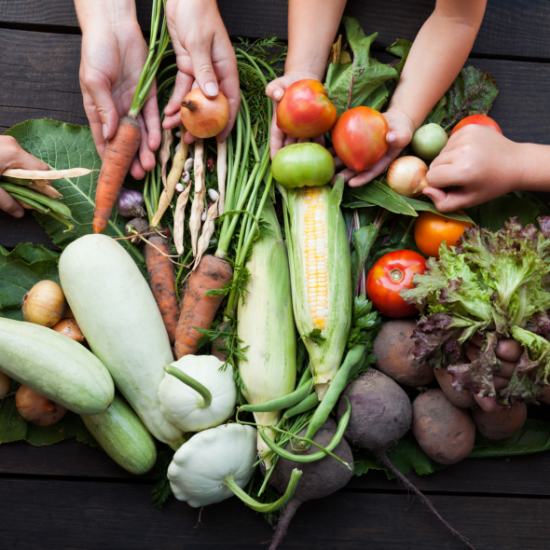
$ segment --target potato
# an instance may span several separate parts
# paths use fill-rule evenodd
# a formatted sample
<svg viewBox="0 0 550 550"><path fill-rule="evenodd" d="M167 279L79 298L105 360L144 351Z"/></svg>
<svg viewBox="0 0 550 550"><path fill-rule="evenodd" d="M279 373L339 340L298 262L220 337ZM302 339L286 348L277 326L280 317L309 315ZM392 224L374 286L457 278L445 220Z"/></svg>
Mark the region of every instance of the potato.
<svg viewBox="0 0 550 550"><path fill-rule="evenodd" d="M415 364L413 353L414 344L411 338L413 331L416 327L416 323L411 320L393 320L384 324L373 345L373 354L377 357L376 368L400 384L408 386L415 387L427 385L434 381L435 377L432 369L429 365L421 366Z"/></svg>
<svg viewBox="0 0 550 550"><path fill-rule="evenodd" d="M439 463L449 465L460 461L467 457L473 449L475 437L475 426L467 410L457 407L449 401L441 389L430 389L417 397L413 403L413 421L412 425L413 433L423 451L432 459Z"/></svg>
<svg viewBox="0 0 550 550"><path fill-rule="evenodd" d="M471 411L472 418L479 433L488 439L497 440L503 439L511 436L521 429L524 424L527 417L527 407L525 403L516 402L510 407L501 407L496 411L488 412L479 407L475 407Z"/></svg>
<svg viewBox="0 0 550 550"><path fill-rule="evenodd" d="M453 388L452 383L453 378L446 368L439 369L434 369L434 373L438 383L448 399L456 406L462 408L468 408L473 406L476 404L475 399L473 394L466 390L458 391Z"/></svg>

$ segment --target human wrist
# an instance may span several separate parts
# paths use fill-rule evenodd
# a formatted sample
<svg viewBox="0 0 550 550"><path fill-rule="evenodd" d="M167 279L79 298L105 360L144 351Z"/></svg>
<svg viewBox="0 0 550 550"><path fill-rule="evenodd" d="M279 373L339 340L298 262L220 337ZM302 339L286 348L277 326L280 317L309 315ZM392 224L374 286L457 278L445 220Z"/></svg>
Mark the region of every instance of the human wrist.
<svg viewBox="0 0 550 550"><path fill-rule="evenodd" d="M550 157L548 154L548 146L529 143L513 143L514 153L511 157L515 168L515 183L512 190L531 191L548 191L550 188Z"/></svg>
<svg viewBox="0 0 550 550"><path fill-rule="evenodd" d="M135 4L135 0L118 0L114 2L111 0L95 0L91 2L88 0L75 0L75 6L80 25L83 33L102 31L109 30L115 31L127 28L132 28L139 27L137 20Z"/></svg>
<svg viewBox="0 0 550 550"><path fill-rule="evenodd" d="M324 58L324 62L319 56L306 56L298 54L294 55L289 51L285 65L285 75L292 74L302 75L305 77L321 81L325 73L326 63L326 58Z"/></svg>

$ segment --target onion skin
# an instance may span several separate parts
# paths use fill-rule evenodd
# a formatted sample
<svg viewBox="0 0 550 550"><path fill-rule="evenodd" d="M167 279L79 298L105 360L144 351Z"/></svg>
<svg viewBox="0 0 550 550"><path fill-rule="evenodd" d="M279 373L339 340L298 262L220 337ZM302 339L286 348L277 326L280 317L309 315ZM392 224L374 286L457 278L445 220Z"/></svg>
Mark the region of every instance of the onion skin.
<svg viewBox="0 0 550 550"><path fill-rule="evenodd" d="M418 196L428 185L426 178L428 167L424 161L417 157L411 156L397 158L390 166L386 178L391 188L399 195L411 198Z"/></svg>
<svg viewBox="0 0 550 550"><path fill-rule="evenodd" d="M10 380L8 376L4 373L0 371L0 400L4 398L9 392L10 386Z"/></svg>
<svg viewBox="0 0 550 550"><path fill-rule="evenodd" d="M49 426L55 424L64 417L67 412L66 408L54 402L31 389L26 386L21 385L17 391L15 398L16 406L20 415L27 421L42 426Z"/></svg>
<svg viewBox="0 0 550 550"><path fill-rule="evenodd" d="M85 339L84 336L75 320L69 318L61 321L53 327L53 330L70 338L80 343L83 343Z"/></svg>
<svg viewBox="0 0 550 550"><path fill-rule="evenodd" d="M57 283L49 280L43 280L33 286L31 290L23 297L22 310L25 321L37 324L51 328L64 318L67 305L62 289Z"/></svg>
<svg viewBox="0 0 550 550"><path fill-rule="evenodd" d="M198 138L208 138L216 136L223 131L227 124L229 119L229 106L228 101L224 94L220 91L216 97L211 99L206 97L199 88L195 88L186 95L181 105L181 121L185 128L194 136Z"/></svg>
<svg viewBox="0 0 550 550"><path fill-rule="evenodd" d="M120 192L117 201L117 209L119 214L124 217L129 218L144 217L146 213L144 209L144 205L145 203L143 194L138 191L125 189L123 188Z"/></svg>

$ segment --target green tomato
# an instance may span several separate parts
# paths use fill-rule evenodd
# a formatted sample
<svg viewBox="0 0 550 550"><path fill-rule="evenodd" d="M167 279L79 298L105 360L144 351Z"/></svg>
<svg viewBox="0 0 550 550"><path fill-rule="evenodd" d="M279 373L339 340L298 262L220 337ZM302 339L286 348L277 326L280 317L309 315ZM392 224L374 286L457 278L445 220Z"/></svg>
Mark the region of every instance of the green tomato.
<svg viewBox="0 0 550 550"><path fill-rule="evenodd" d="M437 157L446 144L448 139L446 132L441 126L435 123L430 123L421 127L414 133L411 144L414 152L419 156L425 160L430 161Z"/></svg>
<svg viewBox="0 0 550 550"><path fill-rule="evenodd" d="M335 166L333 157L324 147L318 144L308 142L306 143L299 143L287 146L279 150L272 161L272 173L274 178L282 185L287 188L297 188L307 186L321 186L326 184L333 178L335 171Z"/></svg>

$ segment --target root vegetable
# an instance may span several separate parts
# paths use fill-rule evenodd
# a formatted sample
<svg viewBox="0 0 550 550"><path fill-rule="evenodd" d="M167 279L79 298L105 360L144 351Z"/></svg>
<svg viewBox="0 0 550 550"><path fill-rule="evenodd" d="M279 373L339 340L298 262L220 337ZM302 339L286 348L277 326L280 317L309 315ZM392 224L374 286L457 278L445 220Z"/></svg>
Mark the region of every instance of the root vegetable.
<svg viewBox="0 0 550 550"><path fill-rule="evenodd" d="M4 373L0 371L0 400L4 398L9 392L10 386L10 380L8 376Z"/></svg>
<svg viewBox="0 0 550 550"><path fill-rule="evenodd" d="M130 240L131 244L137 245L142 244L144 241L138 236L147 233L150 231L149 223L145 220L141 218L134 218L128 222L125 226L125 235L128 237L133 236Z"/></svg>
<svg viewBox="0 0 550 550"><path fill-rule="evenodd" d="M407 156L396 159L391 165L388 170L386 178L391 188L398 194L403 196L412 198L421 194L424 188L428 186L426 178L428 167L422 160L417 157L411 156Z"/></svg>
<svg viewBox="0 0 550 550"><path fill-rule="evenodd" d="M23 297L22 306L22 310L25 321L37 324L51 328L64 318L67 303L61 287L55 282L48 280L43 280L33 286L31 290Z"/></svg>
<svg viewBox="0 0 550 550"><path fill-rule="evenodd" d="M428 385L435 379L432 367L428 365L417 365L414 361L413 349L414 345L411 336L416 327L415 321L409 320L393 320L384 324L373 345L373 354L377 357L376 368L400 384L413 387Z"/></svg>
<svg viewBox="0 0 550 550"><path fill-rule="evenodd" d="M474 406L476 402L473 394L467 390L457 390L453 388L452 383L453 378L446 368L434 369L434 374L440 387L451 403L461 408L468 408Z"/></svg>
<svg viewBox="0 0 550 550"><path fill-rule="evenodd" d="M475 437L475 426L468 412L452 404L441 389L431 389L416 398L413 404L413 432L421 448L430 458L439 463L449 465L460 461L467 457L473 449Z"/></svg>
<svg viewBox="0 0 550 550"><path fill-rule="evenodd" d="M527 417L527 407L525 403L516 401L511 407L502 407L495 411L491 412L487 412L480 407L476 407L471 410L471 414L476 428L480 434L489 439L496 440L504 439L513 435L521 429Z"/></svg>
<svg viewBox="0 0 550 550"><path fill-rule="evenodd" d="M61 321L54 326L52 329L80 343L84 342L85 338L77 324L74 318L68 318Z"/></svg>
<svg viewBox="0 0 550 550"><path fill-rule="evenodd" d="M229 118L229 104L227 99L221 90L215 98L207 98L199 88L195 88L187 94L181 104L181 121L185 128L194 136L198 138L209 138L218 135L227 125Z"/></svg>
<svg viewBox="0 0 550 550"><path fill-rule="evenodd" d="M293 469L298 467L303 473L293 498L284 508L269 550L275 550L281 542L292 519L300 505L309 500L322 498L331 494L345 486L352 476L352 471L332 457L328 456L320 460L309 463L297 463L280 457L277 462L269 481L279 493L283 493L289 482ZM330 418L317 432L313 440L317 443L325 447L332 441L337 429L336 423ZM347 442L343 439L332 452L347 463L353 464L353 455ZM304 454L311 454L318 452L318 448L312 445ZM290 442L286 445L285 450L294 453ZM304 437L306 429L304 429L297 435Z"/></svg>
<svg viewBox="0 0 550 550"><path fill-rule="evenodd" d="M66 408L39 394L26 386L21 385L16 393L15 400L16 406L20 415L27 421L42 426L49 426L55 424L64 417L67 412Z"/></svg>

